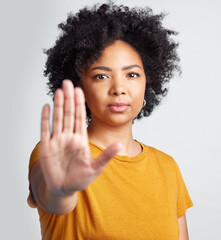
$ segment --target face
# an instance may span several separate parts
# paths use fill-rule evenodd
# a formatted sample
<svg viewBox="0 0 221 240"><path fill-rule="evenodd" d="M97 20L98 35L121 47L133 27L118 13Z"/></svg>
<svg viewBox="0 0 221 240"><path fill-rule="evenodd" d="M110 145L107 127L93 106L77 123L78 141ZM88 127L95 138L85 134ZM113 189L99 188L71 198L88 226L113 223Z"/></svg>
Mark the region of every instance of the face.
<svg viewBox="0 0 221 240"><path fill-rule="evenodd" d="M104 49L100 58L90 66L84 68L82 76L83 88L87 104L91 112L91 120L93 123L100 122L111 125L119 125L128 123L132 123L132 121L140 111L142 107L144 98L146 79L142 61L139 55L131 46L124 42L118 40Z"/></svg>

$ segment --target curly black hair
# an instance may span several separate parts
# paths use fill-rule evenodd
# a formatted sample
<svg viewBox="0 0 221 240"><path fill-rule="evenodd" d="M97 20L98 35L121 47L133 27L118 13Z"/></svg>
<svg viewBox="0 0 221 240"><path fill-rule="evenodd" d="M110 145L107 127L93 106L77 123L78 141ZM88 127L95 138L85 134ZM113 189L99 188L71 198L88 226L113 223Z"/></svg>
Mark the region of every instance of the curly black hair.
<svg viewBox="0 0 221 240"><path fill-rule="evenodd" d="M164 12L154 16L152 9L148 7L144 8L130 8L122 5L118 6L111 1L104 4L96 4L90 8L86 7L82 9L76 14L70 13L65 23L61 23L57 26L63 31L52 48L44 51L48 56L45 67L44 74L48 79L49 94L53 96L56 89L60 88L64 79L69 79L77 86L81 85L81 76L83 68L95 62L101 55L103 49L112 43L117 40L121 40L131 45L139 54L142 60L147 81L145 93L146 106L143 107L136 118L138 119L144 116L149 116L155 107L167 93L168 89L165 85L174 75L177 70L180 74L179 58L177 54L177 48L178 44L170 36L178 33L167 29L162 26L162 21L165 16ZM91 119L90 111L86 104L88 123Z"/></svg>

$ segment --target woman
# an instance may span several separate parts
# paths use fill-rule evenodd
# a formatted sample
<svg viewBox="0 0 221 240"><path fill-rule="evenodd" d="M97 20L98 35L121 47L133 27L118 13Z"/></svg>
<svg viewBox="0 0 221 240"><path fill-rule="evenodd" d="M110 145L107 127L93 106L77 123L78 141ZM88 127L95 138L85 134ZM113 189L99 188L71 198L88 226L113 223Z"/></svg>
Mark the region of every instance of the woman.
<svg viewBox="0 0 221 240"><path fill-rule="evenodd" d="M163 15L154 15L150 9L130 9L123 6L119 7L110 2L90 9L84 8L78 14L69 16L66 23L58 25L64 31L54 46L46 52L48 56L45 73L49 80L50 91L54 96L54 102L52 135L49 126L49 106L45 105L42 112L41 129L41 140L32 152L29 168L30 192L28 202L30 206L37 207L40 216L42 239L164 239L188 239L188 234L185 216L186 209L193 205L176 162L168 155L152 147L147 146L133 139L132 132L132 124L134 119L149 115L165 93L164 83L172 77L175 70L179 70L178 63L179 59L176 53L177 44L169 37L176 33L163 28L161 22ZM86 129L86 117L89 122Z"/></svg>

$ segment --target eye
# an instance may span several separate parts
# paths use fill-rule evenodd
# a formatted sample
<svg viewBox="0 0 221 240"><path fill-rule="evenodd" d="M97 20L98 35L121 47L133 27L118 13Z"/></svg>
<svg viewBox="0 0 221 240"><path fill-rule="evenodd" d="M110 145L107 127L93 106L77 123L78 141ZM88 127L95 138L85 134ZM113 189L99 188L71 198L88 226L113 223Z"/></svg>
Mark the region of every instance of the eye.
<svg viewBox="0 0 221 240"><path fill-rule="evenodd" d="M132 72L127 75L129 78L136 78L140 76L140 74L138 73Z"/></svg>
<svg viewBox="0 0 221 240"><path fill-rule="evenodd" d="M104 74L98 74L94 76L93 79L101 80L104 79L109 78Z"/></svg>

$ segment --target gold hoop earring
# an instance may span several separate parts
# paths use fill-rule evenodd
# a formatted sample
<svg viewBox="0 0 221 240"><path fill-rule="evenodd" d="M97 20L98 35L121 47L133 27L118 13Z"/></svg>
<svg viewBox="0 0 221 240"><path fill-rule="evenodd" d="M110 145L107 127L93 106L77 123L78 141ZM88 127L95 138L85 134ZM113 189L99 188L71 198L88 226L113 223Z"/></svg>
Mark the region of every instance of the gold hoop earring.
<svg viewBox="0 0 221 240"><path fill-rule="evenodd" d="M144 98L143 103L143 108L146 104L146 100Z"/></svg>

